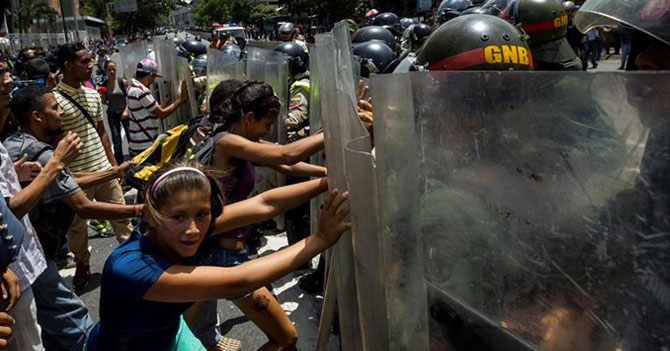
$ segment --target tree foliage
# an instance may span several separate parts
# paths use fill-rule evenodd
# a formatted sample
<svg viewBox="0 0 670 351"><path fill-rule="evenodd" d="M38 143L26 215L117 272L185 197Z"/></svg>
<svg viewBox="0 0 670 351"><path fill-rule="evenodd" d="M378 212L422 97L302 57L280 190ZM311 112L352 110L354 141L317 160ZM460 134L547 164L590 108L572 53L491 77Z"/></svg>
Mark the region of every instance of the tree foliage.
<svg viewBox="0 0 670 351"><path fill-rule="evenodd" d="M194 8L192 14L194 22L199 25L205 26L209 26L215 23L226 23L230 22L262 24L267 18L272 17L276 13L273 7L259 3L254 0L206 0L198 3Z"/></svg>
<svg viewBox="0 0 670 351"><path fill-rule="evenodd" d="M154 28L161 25L167 24L167 19L169 12L175 9L177 5L181 4L181 0L137 0L138 11L130 13L112 13L113 27L127 33L134 33Z"/></svg>

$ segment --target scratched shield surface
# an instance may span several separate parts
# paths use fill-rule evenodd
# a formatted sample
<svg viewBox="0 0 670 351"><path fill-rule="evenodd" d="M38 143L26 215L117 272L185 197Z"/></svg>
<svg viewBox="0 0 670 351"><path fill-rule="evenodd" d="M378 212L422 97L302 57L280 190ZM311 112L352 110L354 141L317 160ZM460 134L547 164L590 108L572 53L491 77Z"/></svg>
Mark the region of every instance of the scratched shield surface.
<svg viewBox="0 0 670 351"><path fill-rule="evenodd" d="M384 125L401 124L414 131L419 200L418 226L422 236L425 278L428 286L430 317L430 344L432 350L667 350L670 340L670 205L670 114L668 74L480 72L430 72L410 74L409 92L374 101L387 110L402 104L414 104L414 116L385 114ZM404 80L389 76L377 79L380 86L393 87ZM381 134L377 138L398 138ZM377 154L378 161L389 156Z"/></svg>

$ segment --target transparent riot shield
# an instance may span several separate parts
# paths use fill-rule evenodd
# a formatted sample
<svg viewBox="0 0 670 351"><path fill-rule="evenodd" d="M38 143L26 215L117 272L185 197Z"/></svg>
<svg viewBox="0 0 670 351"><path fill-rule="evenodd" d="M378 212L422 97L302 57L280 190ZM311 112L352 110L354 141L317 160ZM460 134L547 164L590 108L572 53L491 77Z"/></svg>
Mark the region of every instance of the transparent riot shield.
<svg viewBox="0 0 670 351"><path fill-rule="evenodd" d="M313 55L310 59L310 93L309 112L310 130L315 131L321 130L323 126L321 114L321 100L319 88L319 79L320 75L319 70L318 59ZM318 227L320 208L324 201L325 195L322 195L315 198L310 201L310 232L314 233ZM310 163L316 165L325 166L325 154L323 151L319 151L310 157ZM315 52L315 45L310 44L309 47L310 52Z"/></svg>
<svg viewBox="0 0 670 351"><path fill-rule="evenodd" d="M237 79L243 81L245 80L245 66L244 62L229 56L225 55L220 51L209 48L207 55L207 96L209 97L216 86L222 81L230 79Z"/></svg>
<svg viewBox="0 0 670 351"><path fill-rule="evenodd" d="M132 43L124 46L119 49L120 56L122 60L123 69L124 73L124 77L128 82L133 78L136 71L137 65L142 59L146 58L148 53L146 41L136 41Z"/></svg>
<svg viewBox="0 0 670 351"><path fill-rule="evenodd" d="M411 75L406 74L392 75L373 75L370 88L375 118L374 128L376 159L377 201L378 231L383 269L379 272L385 277L384 286L387 329L389 350L429 350L426 292L423 275L422 238L418 229L419 215L418 209L420 188L417 182L418 166L414 133L414 119L408 117L414 115L415 107L410 82Z"/></svg>
<svg viewBox="0 0 670 351"><path fill-rule="evenodd" d="M379 217L384 263L392 268L385 283L390 339L403 334L403 329L429 319L430 350L664 350L670 343L670 269L670 235L670 186L670 134L668 73L649 74L541 72L427 72L372 77L372 90L374 105ZM393 301L404 290L420 284L415 277L424 277L428 293ZM391 321L397 308L408 312L402 328ZM428 337L419 346L410 349L427 350ZM421 256L422 264L407 263ZM391 283L401 276L403 284Z"/></svg>
<svg viewBox="0 0 670 351"><path fill-rule="evenodd" d="M288 113L288 69L287 60L284 54L270 50L253 47L249 49L246 67L248 80L256 80L265 82L271 85L281 102L281 107L277 122L273 126L272 130L265 140L276 143L285 144L287 140L286 118ZM285 176L269 168L257 168L254 192L259 193L285 184ZM282 218L277 218L275 222L278 228L283 228L284 222Z"/></svg>
<svg viewBox="0 0 670 351"><path fill-rule="evenodd" d="M186 124L193 118L198 117L198 110L193 83L193 76L187 59L183 57L177 57L176 69L177 73L174 96L176 100L181 95L181 83L186 80L187 96L188 96L187 100L178 110L173 116L168 117L168 121L174 121L175 125L169 125L169 129L180 124Z"/></svg>
<svg viewBox="0 0 670 351"><path fill-rule="evenodd" d="M177 58L174 44L171 40L157 39L154 42L154 50L159 71L163 77L155 79L158 86L158 95L161 102L168 100L166 99L176 98L180 95L175 95L175 89L179 88L179 84L177 73ZM180 111L176 111L172 116L161 120L161 127L163 132L179 124L180 115Z"/></svg>
<svg viewBox="0 0 670 351"><path fill-rule="evenodd" d="M273 142L286 143L286 123L288 99L288 77L289 79L287 60L285 54L266 49L251 47L248 52L247 63L247 79L262 81L270 84L282 103L278 121L274 124L272 132L266 139Z"/></svg>

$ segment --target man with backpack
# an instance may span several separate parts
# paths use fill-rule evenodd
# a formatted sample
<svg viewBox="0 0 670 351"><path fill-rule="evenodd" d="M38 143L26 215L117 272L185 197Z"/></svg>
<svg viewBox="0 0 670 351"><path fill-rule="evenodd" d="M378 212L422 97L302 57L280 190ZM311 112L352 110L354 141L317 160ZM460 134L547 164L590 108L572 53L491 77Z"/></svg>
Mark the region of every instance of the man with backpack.
<svg viewBox="0 0 670 351"><path fill-rule="evenodd" d="M130 163L125 163L121 166L115 166L110 169L81 177L74 177L66 167L59 172L55 180L51 182L43 193L37 205L30 210L31 222L43 248L47 265L45 272L41 274L33 284L38 320L42 328L42 340L47 349L80 350L86 342L88 332L93 325L86 307L69 287L58 273L55 257L58 250L64 243L67 231L75 215L85 218L117 219L122 218L137 217L141 211L141 205L123 205L89 200L80 187L88 188L124 175ZM63 134L63 112L50 89L40 85L31 85L21 89L15 94L11 103L11 111L20 124L21 130L11 135L3 143L12 159L16 160L25 155L32 161L37 161L44 167L54 154L54 149L51 144ZM29 184L21 184L26 188Z"/></svg>
<svg viewBox="0 0 670 351"><path fill-rule="evenodd" d="M70 43L60 46L58 54L58 63L63 73L63 78L53 91L60 107L65 111L63 118L63 126L65 131L71 131L80 135L84 146L79 156L70 166L70 172L84 176L91 173L106 171L117 165L103 122L101 97L95 90L84 87L82 83L90 78L94 61L84 46L78 43ZM84 289L88 284L90 273L88 242L88 233L86 220L76 215L68 234L68 241L70 249L75 256L76 268L73 284L76 290ZM88 188L85 192L90 200L120 204L125 204L121 185L118 179L114 178ZM127 218L111 221L117 239L120 243L127 238L131 230L130 222Z"/></svg>

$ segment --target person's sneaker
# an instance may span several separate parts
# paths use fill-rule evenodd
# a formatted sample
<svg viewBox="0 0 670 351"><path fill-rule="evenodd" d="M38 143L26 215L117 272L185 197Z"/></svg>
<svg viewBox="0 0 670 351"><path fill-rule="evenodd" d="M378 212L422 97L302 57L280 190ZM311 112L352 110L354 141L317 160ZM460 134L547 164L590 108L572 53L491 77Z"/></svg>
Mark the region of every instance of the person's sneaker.
<svg viewBox="0 0 670 351"><path fill-rule="evenodd" d="M113 230L110 225L107 221L99 222L95 220L90 220L89 222L89 226L97 232L99 236L105 238L109 237L114 236L114 234Z"/></svg>
<svg viewBox="0 0 670 351"><path fill-rule="evenodd" d="M76 290L81 290L85 289L88 285L91 274L90 271L90 266L82 263L77 263L75 274L73 280L73 285Z"/></svg>

